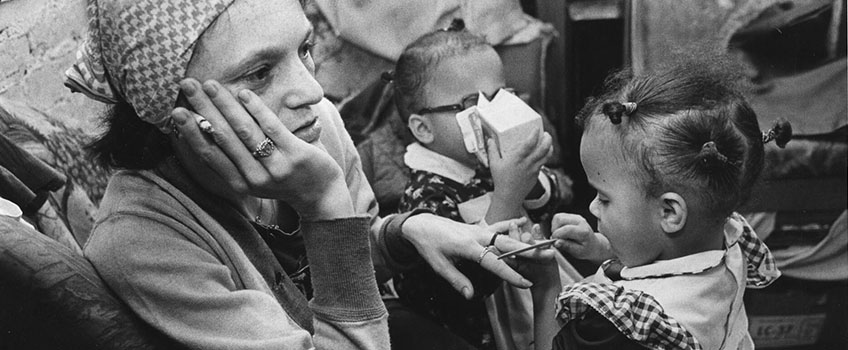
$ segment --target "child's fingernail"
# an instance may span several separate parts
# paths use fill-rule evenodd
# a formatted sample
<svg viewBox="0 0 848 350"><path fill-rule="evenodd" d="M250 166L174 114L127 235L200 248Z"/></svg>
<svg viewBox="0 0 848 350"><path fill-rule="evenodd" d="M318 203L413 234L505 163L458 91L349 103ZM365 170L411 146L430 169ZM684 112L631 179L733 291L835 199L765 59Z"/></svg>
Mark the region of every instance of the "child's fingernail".
<svg viewBox="0 0 848 350"><path fill-rule="evenodd" d="M193 82L190 82L192 81L186 79L180 82L180 86L181 88L184 92L187 97L192 97L197 93L197 89Z"/></svg>
<svg viewBox="0 0 848 350"><path fill-rule="evenodd" d="M467 287L463 287L461 292L463 296L467 299L471 299L472 295L470 289Z"/></svg>
<svg viewBox="0 0 848 350"><path fill-rule="evenodd" d="M241 102L245 104L249 103L251 98L250 95L250 91L246 89L243 89L245 90L241 90L238 94L238 97Z"/></svg>
<svg viewBox="0 0 848 350"><path fill-rule="evenodd" d="M203 91L210 97L215 97L217 94L218 89L217 88L216 84L212 81L206 81L203 85Z"/></svg>
<svg viewBox="0 0 848 350"><path fill-rule="evenodd" d="M530 281L526 279L522 278L521 283L526 287L532 287L533 283Z"/></svg>

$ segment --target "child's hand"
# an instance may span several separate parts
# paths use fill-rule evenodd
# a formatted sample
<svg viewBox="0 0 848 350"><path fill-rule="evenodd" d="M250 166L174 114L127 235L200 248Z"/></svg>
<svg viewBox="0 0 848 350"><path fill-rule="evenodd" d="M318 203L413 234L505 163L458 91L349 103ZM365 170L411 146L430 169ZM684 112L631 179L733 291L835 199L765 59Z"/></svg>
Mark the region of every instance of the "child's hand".
<svg viewBox="0 0 848 350"><path fill-rule="evenodd" d="M493 199L493 204L498 203L506 207L503 213L496 212L487 214L487 222L494 222L515 217L525 198L536 183L541 167L553 151L551 136L546 132L541 131L530 136L513 151L508 153L502 158L498 155L496 143L492 138L486 141L490 167L494 184ZM491 217L488 214L498 214ZM500 217L501 214L507 217Z"/></svg>
<svg viewBox="0 0 848 350"><path fill-rule="evenodd" d="M538 259L516 258L517 271L533 283L530 291L533 302L534 326L534 350L544 350L551 349L552 341L559 329L555 319L555 310L553 306L557 297L561 290L561 284L558 265L552 254L545 254L551 257L547 259ZM510 226L510 235L514 236L518 232L521 242L529 244L534 244L536 239L543 239L540 226L536 223L530 232L519 233L516 225ZM548 248L535 251L539 255L553 252Z"/></svg>
<svg viewBox="0 0 848 350"><path fill-rule="evenodd" d="M551 229L552 231L551 238L559 240L553 245L563 252L579 259L584 259L599 262L614 257L612 253L608 239L600 233L594 232L586 220L582 216L566 213L558 213L552 218Z"/></svg>
<svg viewBox="0 0 848 350"><path fill-rule="evenodd" d="M553 252L550 248L534 249L526 253L517 255L513 262L516 270L525 278L532 282L536 286L546 285L550 282L559 281L558 268ZM535 244L537 239L544 239L541 233L541 227L537 224L532 225L531 232L522 232L515 223L510 225L510 237L530 245Z"/></svg>

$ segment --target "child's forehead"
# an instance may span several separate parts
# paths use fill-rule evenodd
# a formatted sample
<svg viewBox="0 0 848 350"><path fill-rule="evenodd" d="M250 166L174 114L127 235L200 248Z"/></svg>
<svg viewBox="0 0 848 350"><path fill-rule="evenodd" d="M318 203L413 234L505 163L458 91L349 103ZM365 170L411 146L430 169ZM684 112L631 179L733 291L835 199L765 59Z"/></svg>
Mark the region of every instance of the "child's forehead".
<svg viewBox="0 0 848 350"><path fill-rule="evenodd" d="M585 130L582 136L580 147L580 158L587 173L592 172L596 176L608 176L625 173L631 173L636 169L635 158L635 145L628 145L622 137L612 129L616 125L594 125ZM626 151L631 156L625 156Z"/></svg>
<svg viewBox="0 0 848 350"><path fill-rule="evenodd" d="M504 78L502 63L494 50L479 50L441 59L433 66L427 69L428 80L436 85L448 85L479 84L489 81L496 81L503 82Z"/></svg>

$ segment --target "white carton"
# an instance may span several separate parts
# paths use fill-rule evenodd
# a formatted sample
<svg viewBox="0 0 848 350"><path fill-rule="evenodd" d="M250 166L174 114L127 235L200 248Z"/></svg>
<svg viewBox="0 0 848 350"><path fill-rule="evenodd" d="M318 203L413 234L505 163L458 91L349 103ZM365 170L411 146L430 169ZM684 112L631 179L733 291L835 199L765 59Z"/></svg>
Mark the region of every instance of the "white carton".
<svg viewBox="0 0 848 350"><path fill-rule="evenodd" d="M486 136L495 140L498 155L502 158L506 155L517 151L516 146L528 137L540 132L543 128L542 117L534 110L516 95L501 90L490 102L481 95L477 107L476 112L485 130ZM489 150L490 154L495 150Z"/></svg>

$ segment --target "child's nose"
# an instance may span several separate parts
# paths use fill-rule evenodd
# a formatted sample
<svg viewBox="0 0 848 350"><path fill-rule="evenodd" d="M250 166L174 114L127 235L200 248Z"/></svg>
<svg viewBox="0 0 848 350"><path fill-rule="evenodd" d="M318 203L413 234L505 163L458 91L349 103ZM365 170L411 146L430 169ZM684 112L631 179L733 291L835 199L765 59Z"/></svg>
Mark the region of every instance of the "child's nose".
<svg viewBox="0 0 848 350"><path fill-rule="evenodd" d="M590 213L596 217L596 218L599 217L599 200L597 196L592 200L592 201L589 206Z"/></svg>

